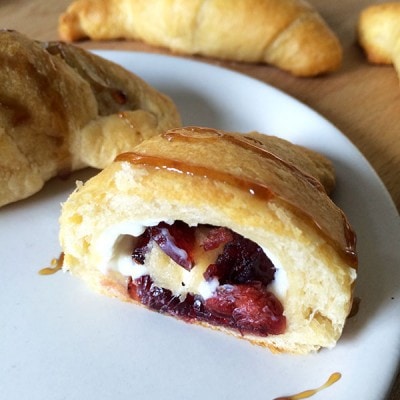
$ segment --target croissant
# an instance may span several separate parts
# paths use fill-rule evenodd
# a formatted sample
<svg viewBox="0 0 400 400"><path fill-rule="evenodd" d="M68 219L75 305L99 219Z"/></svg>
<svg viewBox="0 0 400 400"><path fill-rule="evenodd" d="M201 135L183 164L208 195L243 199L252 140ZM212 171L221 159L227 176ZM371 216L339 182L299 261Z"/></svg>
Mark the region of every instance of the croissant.
<svg viewBox="0 0 400 400"><path fill-rule="evenodd" d="M358 23L358 39L360 44L364 50L369 61L373 63L382 64L393 64L400 76L400 2L392 2L373 5L366 8L361 12Z"/></svg>
<svg viewBox="0 0 400 400"><path fill-rule="evenodd" d="M185 321L222 331L277 352L306 353L335 346L351 308L357 263L355 235L342 211L330 200L319 178L331 189L334 181L333 165L323 156L275 137L254 133L245 135L202 127L186 127L171 130L142 142L133 151L119 155L115 162L84 184L80 184L63 205L60 220L60 240L64 255L63 269L80 278L97 291Z"/></svg>
<svg viewBox="0 0 400 400"><path fill-rule="evenodd" d="M299 76L312 76L337 70L342 61L342 48L338 39L315 9L304 0L119 0L77 0L59 17L59 33L62 40L71 41L89 37L96 40L121 38L141 40L152 45L165 47L182 54L196 54L229 60L259 63L268 63Z"/></svg>
<svg viewBox="0 0 400 400"><path fill-rule="evenodd" d="M57 175L63 175L87 166L102 168L111 162L118 153L129 150L143 139L170 128L180 126L180 117L173 102L133 74L114 64L82 49L58 42L43 43L34 41L17 32L2 30L0 34L0 75L2 83L0 90L0 206L25 198L39 191L47 180Z"/></svg>

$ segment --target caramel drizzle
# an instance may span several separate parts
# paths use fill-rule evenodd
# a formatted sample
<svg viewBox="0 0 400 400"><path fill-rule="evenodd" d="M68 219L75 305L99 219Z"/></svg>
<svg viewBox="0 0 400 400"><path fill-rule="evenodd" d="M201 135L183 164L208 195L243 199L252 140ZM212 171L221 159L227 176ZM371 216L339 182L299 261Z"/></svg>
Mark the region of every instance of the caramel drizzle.
<svg viewBox="0 0 400 400"><path fill-rule="evenodd" d="M54 274L62 269L64 258L64 253L61 253L59 257L57 258L53 258L51 261L51 267L46 267L40 270L39 269L39 274L42 275L50 275Z"/></svg>
<svg viewBox="0 0 400 400"><path fill-rule="evenodd" d="M280 157L266 149L262 142L250 136L230 134L231 133L223 132L210 128L194 127L186 127L185 130L194 133L202 133L202 136L188 135L184 131L177 129L172 129L161 135L171 141L175 139L196 140L224 139L243 148L254 152L264 157L282 164L296 174L316 188L321 191L325 191L324 187L317 179L310 175L305 173L294 165L284 160Z"/></svg>
<svg viewBox="0 0 400 400"><path fill-rule="evenodd" d="M271 198L273 194L267 186L252 180L244 179L232 174L210 169L210 168L183 162L173 159L168 159L161 157L145 155L132 152L124 153L117 156L116 161L127 161L133 164L149 165L157 169L162 169L173 172L193 176L199 176L205 178L210 178L239 187L247 191L249 194L267 198Z"/></svg>
<svg viewBox="0 0 400 400"><path fill-rule="evenodd" d="M338 372L334 372L323 385L318 388L304 391L300 393L293 395L276 398L273 400L298 400L305 399L311 397L321 391L331 386L339 380L341 379L341 374Z"/></svg>
<svg viewBox="0 0 400 400"><path fill-rule="evenodd" d="M141 154L133 152L129 152L118 155L115 161L126 161L138 165L148 165L158 169L162 169L177 173L214 179L237 187L248 192L250 194L267 200L271 199L275 195L267 185L248 178L242 178L232 174L170 158L161 157ZM172 142L175 138L189 140L209 140L221 138L262 155L282 164L288 168L311 185L315 190L324 191L322 184L315 178L306 174L292 164L285 161L280 158L266 149L261 142L253 138L249 137L231 134L207 128L190 127L185 129L192 133L200 133L201 135L189 135L179 130L169 130L161 136ZM357 266L357 257L355 249L356 241L356 237L344 213L340 210L342 218L346 244L344 249L332 238L306 210L301 210L293 204L289 203L304 214L314 224L330 243L340 250L346 259L355 267Z"/></svg>

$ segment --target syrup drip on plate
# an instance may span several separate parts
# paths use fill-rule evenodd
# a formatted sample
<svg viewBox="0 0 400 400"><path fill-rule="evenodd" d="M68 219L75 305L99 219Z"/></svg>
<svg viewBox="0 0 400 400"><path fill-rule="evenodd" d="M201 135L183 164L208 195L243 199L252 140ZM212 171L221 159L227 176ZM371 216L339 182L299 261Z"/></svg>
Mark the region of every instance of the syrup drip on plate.
<svg viewBox="0 0 400 400"><path fill-rule="evenodd" d="M57 258L53 258L51 262L51 266L50 267L46 267L40 270L39 269L39 274L42 275L50 275L54 274L60 270L62 269L64 257L64 253L61 253L59 257Z"/></svg>
<svg viewBox="0 0 400 400"><path fill-rule="evenodd" d="M331 386L335 383L341 378L341 374L338 372L334 372L329 378L323 385L318 388L304 391L300 393L293 395L276 398L273 400L300 400L308 398L327 388Z"/></svg>
<svg viewBox="0 0 400 400"><path fill-rule="evenodd" d="M359 311L361 300L359 297L354 297L351 310L347 318L351 318L357 315Z"/></svg>

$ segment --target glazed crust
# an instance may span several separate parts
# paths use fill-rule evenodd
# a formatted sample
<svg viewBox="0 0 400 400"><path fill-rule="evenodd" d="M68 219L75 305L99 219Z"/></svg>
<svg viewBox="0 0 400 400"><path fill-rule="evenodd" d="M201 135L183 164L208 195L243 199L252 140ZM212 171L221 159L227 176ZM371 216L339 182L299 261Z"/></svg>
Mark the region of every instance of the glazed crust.
<svg viewBox="0 0 400 400"><path fill-rule="evenodd" d="M367 57L370 62L380 64L393 64L399 74L400 72L400 2L389 2L387 3L377 4L366 8L361 12L358 23L358 39L360 44L365 51Z"/></svg>
<svg viewBox="0 0 400 400"><path fill-rule="evenodd" d="M331 194L335 188L336 182L334 167L331 161L322 155L303 146L296 145L275 136L267 135L257 132L250 132L248 135L263 143L268 150L288 162L293 164L307 174L317 179L323 186L327 194Z"/></svg>
<svg viewBox="0 0 400 400"><path fill-rule="evenodd" d="M168 221L181 220L192 226L203 224L226 227L257 243L280 265L287 279L286 289L280 295L288 325L285 334L263 337L244 335L229 329L202 324L243 338L277 352L306 353L324 347L333 347L340 336L352 303L352 293L357 263L354 244L348 242L350 230L341 211L332 202L314 176L332 174L330 162L324 162L329 168L321 167L321 156L277 138L257 135L257 143L252 135L238 135L205 128L190 127L171 131L143 142L135 148L134 152L119 156L115 162L75 191L64 204L60 220L60 240L65 255L63 268L84 279L96 291L128 301L132 301L127 294L126 278L119 273L108 269L108 259L103 251L107 234L116 226L148 221ZM100 272L100 265L107 267ZM117 250L111 245L113 254Z"/></svg>
<svg viewBox="0 0 400 400"><path fill-rule="evenodd" d="M117 65L79 48L59 42L42 43L34 41L15 31L0 31L0 72L3 83L0 92L0 179L0 206L25 198L40 190L46 181L55 176L69 173L74 170L89 166L102 169L122 151L127 151L144 139L180 124L179 114L171 99L158 92L138 77Z"/></svg>
<svg viewBox="0 0 400 400"><path fill-rule="evenodd" d="M162 46L179 53L196 54L230 60L249 62L264 62L270 64L299 76L312 76L337 70L342 61L342 48L336 36L315 9L304 0L249 0L245 2L237 0L104 0L100 2L95 0L76 0L59 18L59 34L62 39L70 41L86 38L98 40L123 38L141 40L155 46Z"/></svg>

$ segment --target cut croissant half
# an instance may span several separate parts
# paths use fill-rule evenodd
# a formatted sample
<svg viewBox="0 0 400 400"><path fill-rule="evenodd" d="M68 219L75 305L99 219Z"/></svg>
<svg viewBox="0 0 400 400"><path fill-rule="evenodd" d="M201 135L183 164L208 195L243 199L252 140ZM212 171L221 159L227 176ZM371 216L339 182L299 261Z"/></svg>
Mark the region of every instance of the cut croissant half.
<svg viewBox="0 0 400 400"><path fill-rule="evenodd" d="M64 255L64 269L81 278L98 292L136 303L182 320L226 332L277 352L306 353L325 347L332 348L340 337L351 306L357 263L355 235L342 211L331 201L320 179L331 189L334 182L332 164L321 155L278 138L255 133L245 135L197 127L172 130L141 143L131 152L119 155L115 162L84 184L80 184L63 205L60 220L60 239Z"/></svg>
<svg viewBox="0 0 400 400"><path fill-rule="evenodd" d="M299 76L312 76L337 70L341 66L342 56L342 48L338 38L315 9L304 0L128 0L76 0L59 18L59 34L62 39L71 41L86 38L98 40L117 39L121 38L141 40L151 45L165 47L179 53L188 54L196 54L229 60L271 64Z"/></svg>

